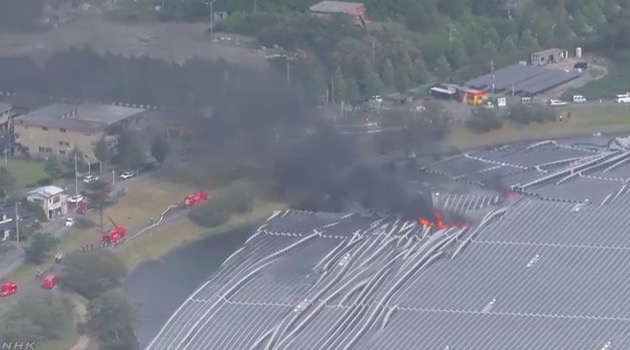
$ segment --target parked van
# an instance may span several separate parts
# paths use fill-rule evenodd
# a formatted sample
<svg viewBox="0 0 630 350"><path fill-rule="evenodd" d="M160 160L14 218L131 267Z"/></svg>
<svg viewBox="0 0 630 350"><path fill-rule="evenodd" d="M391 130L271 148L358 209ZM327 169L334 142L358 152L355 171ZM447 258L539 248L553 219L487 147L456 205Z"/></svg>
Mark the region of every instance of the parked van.
<svg viewBox="0 0 630 350"><path fill-rule="evenodd" d="M583 103L587 101L585 97L581 95L574 95L572 100L573 100L574 103Z"/></svg>
<svg viewBox="0 0 630 350"><path fill-rule="evenodd" d="M627 93L623 94L617 95L617 103L630 103L630 93Z"/></svg>

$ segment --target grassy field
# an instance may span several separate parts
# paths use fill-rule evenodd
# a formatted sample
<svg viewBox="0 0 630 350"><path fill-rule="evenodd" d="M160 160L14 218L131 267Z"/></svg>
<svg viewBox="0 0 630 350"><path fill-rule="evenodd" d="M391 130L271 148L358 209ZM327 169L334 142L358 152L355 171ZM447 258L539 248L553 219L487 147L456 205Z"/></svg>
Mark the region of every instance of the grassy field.
<svg viewBox="0 0 630 350"><path fill-rule="evenodd" d="M70 314L72 315L72 319L64 326L64 330L62 336L57 340L51 341L47 341L37 345L37 350L66 350L71 349L76 342L78 338L78 331L76 325L78 322L78 316L74 310L72 303L69 299L66 299L66 306L69 310Z"/></svg>
<svg viewBox="0 0 630 350"><path fill-rule="evenodd" d="M608 68L608 74L600 79L594 80L579 88L568 89L562 96L564 99L569 100L574 95L582 95L589 99L612 99L618 94L628 92L630 91L630 64L621 61L619 64L612 66ZM591 71L591 75L595 78L598 73L600 75L604 72Z"/></svg>
<svg viewBox="0 0 630 350"><path fill-rule="evenodd" d="M589 134L597 132L615 132L630 131L630 107L620 106L603 107L602 106L591 107L569 108L562 110L561 114L565 116L571 111L571 118L560 122L524 125L506 122L500 130L484 133L477 133L464 126L456 126L453 131L444 142L444 146L450 149L467 149L508 143L513 142Z"/></svg>
<svg viewBox="0 0 630 350"><path fill-rule="evenodd" d="M155 232L149 233L123 246L120 253L130 269L132 269L143 261L158 259L166 254L171 250L182 245L198 240L211 235L217 235L242 227L249 226L265 219L275 210L285 209L285 204L274 202L256 202L252 212L247 214L232 216L228 223L219 227L210 229L202 228L187 219L162 228L157 228Z"/></svg>

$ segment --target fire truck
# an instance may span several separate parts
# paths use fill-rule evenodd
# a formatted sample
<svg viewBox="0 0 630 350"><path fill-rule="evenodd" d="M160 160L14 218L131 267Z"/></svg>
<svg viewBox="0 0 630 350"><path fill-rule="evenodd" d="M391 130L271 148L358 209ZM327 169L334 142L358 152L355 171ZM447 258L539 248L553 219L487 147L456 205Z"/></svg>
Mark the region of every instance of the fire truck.
<svg viewBox="0 0 630 350"><path fill-rule="evenodd" d="M126 238L127 230L125 227L119 226L109 217L108 218L112 224L113 224L114 228L105 233L102 234L101 241L101 246L107 247L111 246L115 246L121 243Z"/></svg>
<svg viewBox="0 0 630 350"><path fill-rule="evenodd" d="M0 288L0 297L5 297L10 296L16 294L18 290L18 286L17 282L13 281L9 281L11 282L6 282L1 285Z"/></svg>
<svg viewBox="0 0 630 350"><path fill-rule="evenodd" d="M52 290L53 289L57 286L58 282L58 276L53 274L45 276L42 282L42 286L40 286L44 289Z"/></svg>
<svg viewBox="0 0 630 350"><path fill-rule="evenodd" d="M186 207L194 206L208 201L208 193L205 191L199 191L190 194L186 196L183 202L183 206Z"/></svg>
<svg viewBox="0 0 630 350"><path fill-rule="evenodd" d="M77 204L77 212L80 214L86 214L92 211L93 209L90 204L89 200L87 199L88 198L84 199Z"/></svg>

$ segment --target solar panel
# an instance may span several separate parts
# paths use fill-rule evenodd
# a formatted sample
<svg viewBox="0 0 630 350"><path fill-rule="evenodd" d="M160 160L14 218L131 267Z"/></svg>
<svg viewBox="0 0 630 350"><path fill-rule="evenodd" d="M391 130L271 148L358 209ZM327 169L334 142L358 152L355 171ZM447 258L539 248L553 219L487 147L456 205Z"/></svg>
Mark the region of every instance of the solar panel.
<svg viewBox="0 0 630 350"><path fill-rule="evenodd" d="M499 350L553 349L557 350L600 349L610 341L616 349L630 350L630 311L627 300L627 291L630 284L630 237L627 233L627 214L630 210L626 179L607 177L603 170L630 156L630 150L583 151L557 141L475 153L428 165L429 169L440 166L463 177L484 169L523 167L521 175L551 176L559 169L544 170L541 165L560 162L564 171L574 171L579 163L595 162L592 172L579 173L567 182L549 181L531 190L550 200L521 195L507 199L473 193L441 194L440 208L466 216L469 210L482 213L466 225L437 228L389 217L315 213L288 211L276 214L223 266L220 271L185 302L146 349L153 350L215 349L358 350L476 349ZM562 200L580 193L599 198L614 196L615 200L574 203Z"/></svg>

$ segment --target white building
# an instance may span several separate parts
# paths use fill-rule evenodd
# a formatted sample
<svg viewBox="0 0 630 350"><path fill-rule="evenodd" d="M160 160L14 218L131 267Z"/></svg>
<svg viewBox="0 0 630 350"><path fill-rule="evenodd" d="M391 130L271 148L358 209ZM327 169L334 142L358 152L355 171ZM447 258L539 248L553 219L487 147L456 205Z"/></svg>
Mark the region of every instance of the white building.
<svg viewBox="0 0 630 350"><path fill-rule="evenodd" d="M28 193L26 197L27 201L40 205L46 214L48 220L57 217L66 215L68 211L67 204L67 199L63 189L56 186L45 186L36 189Z"/></svg>

